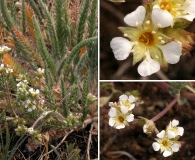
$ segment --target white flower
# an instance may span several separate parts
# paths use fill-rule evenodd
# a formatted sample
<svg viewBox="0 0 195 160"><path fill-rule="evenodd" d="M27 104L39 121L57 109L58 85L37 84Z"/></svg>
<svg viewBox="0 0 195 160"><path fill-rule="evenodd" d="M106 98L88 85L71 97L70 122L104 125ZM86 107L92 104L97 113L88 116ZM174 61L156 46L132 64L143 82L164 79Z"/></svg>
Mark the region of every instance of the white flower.
<svg viewBox="0 0 195 160"><path fill-rule="evenodd" d="M29 113L30 112L31 112L36 109L36 102L34 101L32 101L28 99L28 101L27 99L25 103L25 107Z"/></svg>
<svg viewBox="0 0 195 160"><path fill-rule="evenodd" d="M125 127L127 124L128 126L128 122L132 122L134 119L134 115L132 114L127 113L125 114L121 113L120 111L115 108L111 108L108 114L110 116L109 121L109 125L116 128L117 129L121 129Z"/></svg>
<svg viewBox="0 0 195 160"><path fill-rule="evenodd" d="M174 64L178 62L182 53L182 48L180 43L176 41L170 41L171 38L169 38L160 31L159 28L167 27L172 25L172 16L169 16L167 12L159 8L154 8L151 14L151 19L146 16L146 10L143 6L139 6L135 11L125 16L124 20L126 24L133 27L128 27L122 28L121 26L120 30L124 33L124 36L131 40L130 41L122 37L117 37L112 39L110 44L113 51L114 55L117 60L123 60L127 58L132 51L134 57L133 62L134 64L138 62L143 59L143 62L139 65L138 69L138 73L142 76L147 76L152 74L160 70L160 65L167 68L167 63Z"/></svg>
<svg viewBox="0 0 195 160"><path fill-rule="evenodd" d="M1 64L0 67L0 74L4 69L4 64Z"/></svg>
<svg viewBox="0 0 195 160"><path fill-rule="evenodd" d="M31 134L35 131L34 130L31 126L30 128L27 128L27 132L30 134Z"/></svg>
<svg viewBox="0 0 195 160"><path fill-rule="evenodd" d="M154 2L154 9L158 8L159 9L164 10L164 18L165 16L171 20L170 16L171 18L172 16L172 27L177 18L182 18L192 22L195 17L195 11L194 13L195 7L195 1L193 0L161 0L157 0L155 1ZM161 19L158 14L156 14L156 18Z"/></svg>
<svg viewBox="0 0 195 160"><path fill-rule="evenodd" d="M37 75L40 79L43 75L45 70L40 68L38 68L37 71Z"/></svg>
<svg viewBox="0 0 195 160"><path fill-rule="evenodd" d="M10 48L6 46L2 46L1 48L0 46L0 54L4 52L7 52L11 50Z"/></svg>
<svg viewBox="0 0 195 160"><path fill-rule="evenodd" d="M6 68L6 72L7 74L12 73L13 73L13 69L11 68Z"/></svg>
<svg viewBox="0 0 195 160"><path fill-rule="evenodd" d="M135 107L135 103L134 103L136 100L137 99L133 96L132 95L128 97L128 96L124 94L120 96L119 99L119 106L121 110L122 113L125 114L129 111L130 111Z"/></svg>
<svg viewBox="0 0 195 160"><path fill-rule="evenodd" d="M40 92L38 89L34 90L33 88L30 88L29 91L32 97L33 97L37 96Z"/></svg>
<svg viewBox="0 0 195 160"><path fill-rule="evenodd" d="M162 154L163 151L163 156L166 157L170 156L171 155L175 152L178 152L181 145L180 144L178 141L169 139L166 134L164 130L163 130L158 134L157 135L158 139L157 137L156 140L158 142L154 142L152 145L152 146L155 151L159 151L160 150Z"/></svg>
<svg viewBox="0 0 195 160"><path fill-rule="evenodd" d="M182 127L177 127L179 123L179 121L174 119L175 120L171 121L167 127L166 131L167 130L168 139L169 138L176 138L176 136L182 136L184 133L184 128Z"/></svg>
<svg viewBox="0 0 195 160"><path fill-rule="evenodd" d="M155 129L155 125L153 121L149 120L144 118L145 122L144 126L143 127L143 132L147 134L151 134L154 130Z"/></svg>

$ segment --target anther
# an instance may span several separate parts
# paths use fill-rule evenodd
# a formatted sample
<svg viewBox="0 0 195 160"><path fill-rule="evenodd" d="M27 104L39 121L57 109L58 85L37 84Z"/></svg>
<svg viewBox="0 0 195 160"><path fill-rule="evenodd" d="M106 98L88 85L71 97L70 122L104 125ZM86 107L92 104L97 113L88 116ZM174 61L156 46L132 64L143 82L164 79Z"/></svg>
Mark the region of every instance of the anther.
<svg viewBox="0 0 195 160"><path fill-rule="evenodd" d="M147 19L146 24L150 24L150 20L148 20Z"/></svg>

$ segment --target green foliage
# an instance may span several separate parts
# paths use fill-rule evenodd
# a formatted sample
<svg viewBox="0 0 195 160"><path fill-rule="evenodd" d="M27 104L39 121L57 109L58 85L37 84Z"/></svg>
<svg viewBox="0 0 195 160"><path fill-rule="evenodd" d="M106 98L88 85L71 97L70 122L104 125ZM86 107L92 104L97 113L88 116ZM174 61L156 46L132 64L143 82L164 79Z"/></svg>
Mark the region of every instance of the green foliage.
<svg viewBox="0 0 195 160"><path fill-rule="evenodd" d="M9 30L11 30L11 29L13 26L13 19L11 17L10 12L9 14L8 10L5 0L1 0L0 3L1 11L3 18L5 21L7 25Z"/></svg>
<svg viewBox="0 0 195 160"><path fill-rule="evenodd" d="M85 24L87 19L88 13L90 2L90 0L83 0L82 2L82 6L80 10L80 14L78 15L80 15L78 24L77 35L77 42L80 43L78 42L82 41L83 36L85 28Z"/></svg>
<svg viewBox="0 0 195 160"><path fill-rule="evenodd" d="M13 20L16 21L16 9L14 4L14 0L10 0L10 7L11 13L11 17L13 17Z"/></svg>
<svg viewBox="0 0 195 160"><path fill-rule="evenodd" d="M77 55L75 54L78 54L80 49L88 44L89 44L96 40L98 38L96 37L91 37L93 38L89 38L87 39L82 41L75 46L72 50L69 56L68 54L68 57L64 58L58 70L58 75L60 76L62 70L64 67L64 69L65 75L68 70L70 66L70 64L75 56Z"/></svg>
<svg viewBox="0 0 195 160"><path fill-rule="evenodd" d="M8 124L5 119L6 115L5 116L5 112L2 112L0 115L0 120L3 120L4 124L4 128L2 127L0 127L0 159L11 160L13 159L15 153L21 145L25 140L28 137L26 136L21 136L16 142L16 143L14 141L13 132L10 132L10 130ZM14 143L16 144L12 144L13 143ZM13 145L13 149L12 147Z"/></svg>
<svg viewBox="0 0 195 160"><path fill-rule="evenodd" d="M26 19L25 6L25 2L26 1L22 0L22 31L24 36L26 32Z"/></svg>
<svg viewBox="0 0 195 160"><path fill-rule="evenodd" d="M69 160L75 160L80 159L79 152L80 154L80 149L75 148L75 144L68 144L66 141L67 154L66 159Z"/></svg>
<svg viewBox="0 0 195 160"><path fill-rule="evenodd" d="M88 112L88 107L87 96L89 92L89 79L87 75L86 78L84 80L83 85L82 96L81 101L82 103L81 104L83 108L83 115L82 120L85 120L86 117Z"/></svg>
<svg viewBox="0 0 195 160"><path fill-rule="evenodd" d="M49 13L44 4L42 1L43 0L39 0L43 13L46 19L47 25L47 29L50 39L50 40L52 44L53 54L55 55L54 58L56 57L60 58L59 51L59 45L57 40L56 33L54 29L54 27L52 17Z"/></svg>
<svg viewBox="0 0 195 160"><path fill-rule="evenodd" d="M186 83L184 82L169 82L170 85L169 89L172 95L176 95L180 94L180 90L184 88L186 85Z"/></svg>
<svg viewBox="0 0 195 160"><path fill-rule="evenodd" d="M35 28L36 41L38 50L41 55L43 60L45 61L47 66L50 70L53 75L55 75L55 63L53 59L49 53L46 47L46 45L44 41L42 36L41 31L36 20L34 19L33 18L34 30Z"/></svg>

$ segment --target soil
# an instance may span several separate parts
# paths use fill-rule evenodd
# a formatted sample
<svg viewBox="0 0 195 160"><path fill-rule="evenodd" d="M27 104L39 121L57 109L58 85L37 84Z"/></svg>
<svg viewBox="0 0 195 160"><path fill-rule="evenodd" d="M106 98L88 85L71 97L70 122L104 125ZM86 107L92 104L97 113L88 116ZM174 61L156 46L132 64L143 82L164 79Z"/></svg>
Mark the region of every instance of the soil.
<svg viewBox="0 0 195 160"><path fill-rule="evenodd" d="M195 144L194 146L195 138L194 134L195 132L195 100L188 100L182 105L176 104L161 118L155 122L158 130L160 131L166 128L166 126L171 120L175 119L179 120L179 126L184 127L184 134L179 140L182 145L179 152L175 153L171 156L165 159L162 154L153 150L152 143L155 142L154 138L156 138L156 134L147 135L143 132L142 125L137 123L138 116L141 116L150 119L152 118L162 111L174 98L174 97L162 89L157 86L155 82L131 82L121 83L117 82L115 83L106 83L114 85L114 88L121 91L121 93L114 94L110 100L110 102L117 102L118 98L121 94L127 92L134 90L138 90L141 95L142 99L144 103L134 108L133 112L136 120L133 122L129 123L129 126L122 129L117 129L113 128L108 125L109 115L108 117L108 112L110 108L107 104L100 109L100 159L103 160L143 160L195 160ZM100 97L107 96L111 95L111 90L105 87L101 87L100 93ZM134 159L124 155L125 153L134 157ZM195 86L195 83L191 83L191 85Z"/></svg>
<svg viewBox="0 0 195 160"><path fill-rule="evenodd" d="M132 53L126 60L120 61L115 59L110 47L110 41L115 37L121 37L124 35L119 31L118 27L127 26L123 20L124 16L133 11L140 5L142 5L142 0L126 0L126 2L117 5L106 0L100 0L100 80L130 80L149 79L156 80L160 79L181 80L195 80L195 50L191 50L191 56L181 56L180 60L177 64L169 65L168 70L166 71L162 69L157 73L147 77L142 77L138 74L137 69L139 63L134 66L132 64ZM195 24L194 22L186 29L189 31L195 33Z"/></svg>

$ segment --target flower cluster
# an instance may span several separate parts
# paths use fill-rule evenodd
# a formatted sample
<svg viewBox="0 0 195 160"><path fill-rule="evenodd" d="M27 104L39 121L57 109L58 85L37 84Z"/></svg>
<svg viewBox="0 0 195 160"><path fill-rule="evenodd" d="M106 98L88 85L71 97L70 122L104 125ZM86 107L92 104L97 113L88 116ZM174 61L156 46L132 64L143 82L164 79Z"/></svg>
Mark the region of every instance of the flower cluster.
<svg viewBox="0 0 195 160"><path fill-rule="evenodd" d="M3 64L1 64L0 67L0 75L9 74L13 73L13 69L8 66L6 66Z"/></svg>
<svg viewBox="0 0 195 160"><path fill-rule="evenodd" d="M0 54L2 54L11 50L9 47L5 46L1 46L0 49Z"/></svg>
<svg viewBox="0 0 195 160"><path fill-rule="evenodd" d="M24 80L20 81L17 85L17 93L19 101L18 103L26 108L28 112L31 112L36 109L37 103L37 98L40 93L40 92L37 88L36 90L32 88L31 89L28 85L28 81L27 80Z"/></svg>
<svg viewBox="0 0 195 160"><path fill-rule="evenodd" d="M195 14L194 10L195 6L195 2L192 0L157 0L152 2L145 6L139 6L136 10L129 14L124 17L124 22L131 27L122 27L118 28L125 34L123 35L127 38L119 37L113 38L110 44L113 51L114 55L117 60L123 60L127 58L132 51L133 55L133 64L143 60L138 67L138 73L142 76L148 76L160 70L160 65L166 69L168 67L168 63L170 64L174 64L178 62L183 51L188 52L191 48L191 46L194 42L191 34L186 31L182 29L184 24L188 24L187 22L191 21L195 18ZM184 20L188 21L185 23Z"/></svg>
<svg viewBox="0 0 195 160"><path fill-rule="evenodd" d="M178 152L181 145L179 141L178 142L179 137L183 135L184 131L184 128L182 127L178 127L179 121L174 119L174 120L170 122L168 126L167 125L166 130L163 130L159 133L157 135L158 138L154 139L158 142L154 142L152 145L152 146L155 151L159 151L160 150L161 154L163 151L163 156L166 157L170 156L171 155L175 152Z"/></svg>
<svg viewBox="0 0 195 160"><path fill-rule="evenodd" d="M110 118L109 119L109 125L116 128L117 129L121 129L128 125L128 122L132 122L134 119L134 115L132 114L132 110L135 106L136 104L137 98L131 95L132 96L128 96L124 94L120 96L119 99L118 103L114 102L109 102L109 105L111 108L108 114Z"/></svg>

